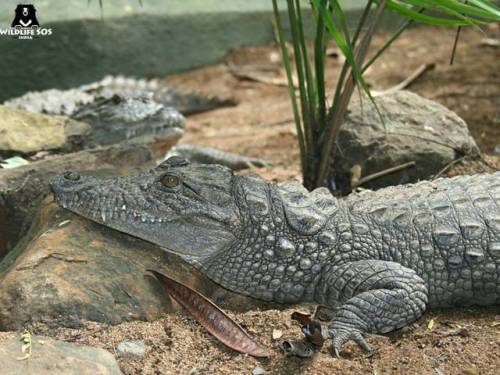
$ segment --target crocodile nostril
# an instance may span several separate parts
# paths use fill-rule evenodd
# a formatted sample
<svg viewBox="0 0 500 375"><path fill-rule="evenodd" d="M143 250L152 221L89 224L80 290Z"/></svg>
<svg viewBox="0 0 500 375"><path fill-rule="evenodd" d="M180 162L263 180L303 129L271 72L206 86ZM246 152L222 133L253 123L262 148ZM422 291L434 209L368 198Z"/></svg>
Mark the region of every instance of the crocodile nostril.
<svg viewBox="0 0 500 375"><path fill-rule="evenodd" d="M74 181L78 181L80 178L80 174L77 172L72 171L68 171L64 173L63 177L68 180Z"/></svg>

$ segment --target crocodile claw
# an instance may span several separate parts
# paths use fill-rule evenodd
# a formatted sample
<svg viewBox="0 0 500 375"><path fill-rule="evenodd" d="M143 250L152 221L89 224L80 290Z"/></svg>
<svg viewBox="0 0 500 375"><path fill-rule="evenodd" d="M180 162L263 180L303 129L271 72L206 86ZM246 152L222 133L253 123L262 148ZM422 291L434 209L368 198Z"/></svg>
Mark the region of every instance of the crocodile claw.
<svg viewBox="0 0 500 375"><path fill-rule="evenodd" d="M352 340L357 343L360 347L366 351L371 351L372 349L364 337L361 331L354 328L344 328L330 328L329 332L332 338L333 342L333 350L337 358L341 358L339 352L343 344L349 340Z"/></svg>

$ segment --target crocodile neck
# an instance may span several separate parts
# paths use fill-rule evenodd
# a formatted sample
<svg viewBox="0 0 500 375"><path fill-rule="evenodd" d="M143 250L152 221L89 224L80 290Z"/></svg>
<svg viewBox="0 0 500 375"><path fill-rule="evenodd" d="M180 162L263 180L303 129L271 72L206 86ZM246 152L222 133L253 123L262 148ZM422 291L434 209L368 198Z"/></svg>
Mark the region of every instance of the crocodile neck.
<svg viewBox="0 0 500 375"><path fill-rule="evenodd" d="M301 224L288 204L296 198L300 201L306 191L293 191L298 185L293 184L291 195L297 193L297 197L285 197L290 191L290 186L282 186L247 177L235 177L234 195L238 197L239 205L243 220L243 230L235 241L224 250L195 265L216 283L232 291L267 301L282 303L311 302L321 302L323 298L317 287L327 269L352 259L369 258L369 254L361 255L359 251L352 251L353 239L348 210L345 204L329 195L324 221L320 226L306 225L297 230Z"/></svg>

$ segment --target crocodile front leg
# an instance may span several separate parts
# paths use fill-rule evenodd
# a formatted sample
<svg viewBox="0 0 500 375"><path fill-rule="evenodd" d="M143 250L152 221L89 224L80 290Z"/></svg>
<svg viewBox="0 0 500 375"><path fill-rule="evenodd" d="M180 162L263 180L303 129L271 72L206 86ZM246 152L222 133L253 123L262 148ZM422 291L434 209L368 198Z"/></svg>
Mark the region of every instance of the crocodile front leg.
<svg viewBox="0 0 500 375"><path fill-rule="evenodd" d="M421 316L425 311L428 299L427 288L423 279L412 270L394 262L375 260L365 260L342 264L330 269L324 283L325 287L319 293L318 299L329 306L338 306L335 311L335 316L328 329L333 341L333 350L337 356L342 345L350 338L367 350L371 349L363 336L368 333L385 333L405 326L411 323Z"/></svg>

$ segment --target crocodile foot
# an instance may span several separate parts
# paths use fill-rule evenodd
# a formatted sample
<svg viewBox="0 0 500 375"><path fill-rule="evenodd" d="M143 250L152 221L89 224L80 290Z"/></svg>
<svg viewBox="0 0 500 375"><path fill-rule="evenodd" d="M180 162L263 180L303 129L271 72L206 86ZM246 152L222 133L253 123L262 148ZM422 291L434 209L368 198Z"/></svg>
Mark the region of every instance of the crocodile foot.
<svg viewBox="0 0 500 375"><path fill-rule="evenodd" d="M332 349L336 357L340 358L340 350L343 344L350 340L352 340L358 344L361 348L367 351L371 351L372 349L364 337L363 332L359 329L354 326L351 326L343 324L341 326L336 324L334 320L330 326L328 331L330 335L333 342Z"/></svg>

